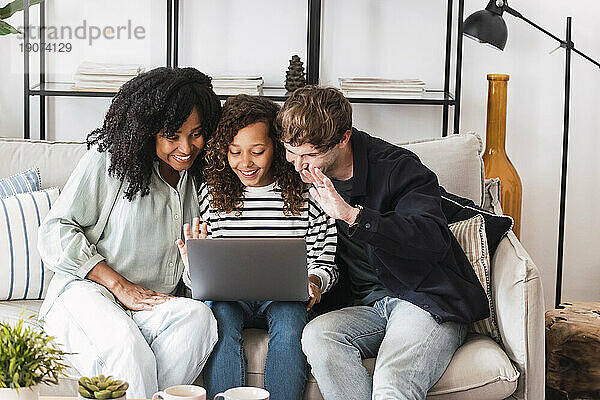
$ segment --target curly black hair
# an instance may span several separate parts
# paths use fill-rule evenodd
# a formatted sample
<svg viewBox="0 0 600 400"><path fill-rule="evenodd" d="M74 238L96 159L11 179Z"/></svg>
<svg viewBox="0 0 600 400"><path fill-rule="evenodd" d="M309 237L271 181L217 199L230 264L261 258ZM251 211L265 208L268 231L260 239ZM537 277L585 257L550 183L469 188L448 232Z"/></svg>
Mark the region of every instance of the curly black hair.
<svg viewBox="0 0 600 400"><path fill-rule="evenodd" d="M258 122L265 122L268 127L268 134L273 143L273 159L270 167L275 180L281 189L285 215L298 215L304 203L302 193L304 186L299 175L291 163L287 162L285 155L285 149L280 139L280 132L275 123L276 117L280 107L272 101L264 97L241 94L228 98L223 107L223 113L215 134L206 147L206 160L205 179L212 197L211 206L220 212L230 213L235 210L239 215L239 210L242 205L244 186L229 165L228 160L229 147L239 130Z"/></svg>
<svg viewBox="0 0 600 400"><path fill-rule="evenodd" d="M157 159L155 146L157 133L166 136L171 135L183 125L194 108L199 112L202 123L202 134L206 143L212 136L216 129L221 113L221 103L212 88L211 78L193 68L174 68L160 67L139 75L123 85L112 101L102 127L94 130L87 137L88 150L92 145L97 145L100 152L109 151L111 158L109 173L121 180L127 180L128 184L124 197L131 201L139 191L143 197L148 194L153 161ZM201 154L189 169L191 175L199 184L204 168L204 158Z"/></svg>

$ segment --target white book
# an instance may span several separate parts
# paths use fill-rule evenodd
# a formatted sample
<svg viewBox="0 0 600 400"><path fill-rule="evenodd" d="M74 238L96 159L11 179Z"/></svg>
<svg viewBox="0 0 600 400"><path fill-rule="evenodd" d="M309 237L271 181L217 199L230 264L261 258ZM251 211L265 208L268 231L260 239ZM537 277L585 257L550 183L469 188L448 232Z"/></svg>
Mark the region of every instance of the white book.
<svg viewBox="0 0 600 400"><path fill-rule="evenodd" d="M403 90L424 89L426 85L425 82L415 79L394 80L390 79L366 78L340 78L339 81L341 89L386 90Z"/></svg>
<svg viewBox="0 0 600 400"><path fill-rule="evenodd" d="M391 93L396 92L400 93L407 92L415 92L417 93L426 91L424 87L402 87L384 88L386 87L378 88L344 88L344 87L340 89L355 92L374 92Z"/></svg>
<svg viewBox="0 0 600 400"><path fill-rule="evenodd" d="M410 99L415 98L422 98L424 93L425 92L379 92L357 91L348 91L342 90L343 95L350 98L390 98L388 99L401 98L405 99L408 98Z"/></svg>
<svg viewBox="0 0 600 400"><path fill-rule="evenodd" d="M263 94L263 88L255 89L233 88L214 88L215 93L218 95L223 95L230 96L240 94L244 94L258 96L262 96Z"/></svg>
<svg viewBox="0 0 600 400"><path fill-rule="evenodd" d="M93 83L97 82L110 83L118 83L122 84L126 82L135 77L136 76L124 75L92 75L76 74L74 77L76 82L86 82Z"/></svg>
<svg viewBox="0 0 600 400"><path fill-rule="evenodd" d="M379 78L339 78L339 83L362 84L419 84L424 83L422 80L414 78L406 79L401 79Z"/></svg>
<svg viewBox="0 0 600 400"><path fill-rule="evenodd" d="M83 61L77 68L77 74L100 75L129 75L135 76L144 71L141 65L137 64L120 64L100 63L87 61Z"/></svg>

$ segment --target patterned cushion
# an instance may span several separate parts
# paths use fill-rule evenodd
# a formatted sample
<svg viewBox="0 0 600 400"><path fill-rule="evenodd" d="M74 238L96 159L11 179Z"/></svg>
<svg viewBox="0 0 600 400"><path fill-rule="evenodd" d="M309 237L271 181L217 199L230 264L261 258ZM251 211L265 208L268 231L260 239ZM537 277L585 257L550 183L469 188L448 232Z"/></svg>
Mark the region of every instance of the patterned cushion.
<svg viewBox="0 0 600 400"><path fill-rule="evenodd" d="M31 192L40 190L41 184L39 169L35 167L23 172L19 173L0 180L0 198L6 198L21 193Z"/></svg>
<svg viewBox="0 0 600 400"><path fill-rule="evenodd" d="M482 215L477 215L467 220L457 222L449 225L450 229L463 249L481 284L484 289L487 296L490 310L490 315L488 318L475 322L472 327L475 332L486 335L500 343L500 335L495 315L495 309L492 298L490 276L490 256L488 248L485 226L485 221Z"/></svg>
<svg viewBox="0 0 600 400"><path fill-rule="evenodd" d="M42 299L49 283L52 273L45 269L37 249L38 237L38 227L48 212L52 204L59 197L59 188L54 188L46 190L19 194L5 199L0 199L0 300Z"/></svg>
<svg viewBox="0 0 600 400"><path fill-rule="evenodd" d="M476 215L482 215L485 221L485 227L489 254L492 259L500 242L513 226L513 221L510 216L498 215L492 212L487 211L482 208L477 206L470 200L445 191L444 188L440 188L441 192L442 206L442 210L446 217L449 224L460 221L466 220Z"/></svg>

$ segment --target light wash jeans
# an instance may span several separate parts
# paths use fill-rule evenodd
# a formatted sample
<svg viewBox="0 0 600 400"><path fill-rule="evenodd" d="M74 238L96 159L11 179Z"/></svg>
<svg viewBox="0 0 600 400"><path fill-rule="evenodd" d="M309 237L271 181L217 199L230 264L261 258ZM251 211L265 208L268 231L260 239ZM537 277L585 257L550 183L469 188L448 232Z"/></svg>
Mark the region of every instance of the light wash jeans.
<svg viewBox="0 0 600 400"><path fill-rule="evenodd" d="M45 317L44 328L66 352L74 353L66 358L83 376L111 375L116 378L129 382L127 398L151 398L154 393L172 385L193 383L200 373L217 340L217 325L210 309L202 302L180 297L169 300L149 311L127 311L115 302L115 298L106 288L91 281L75 281L59 296Z"/></svg>
<svg viewBox="0 0 600 400"><path fill-rule="evenodd" d="M210 400L218 393L234 387L247 385L247 357L243 346L242 331L245 327L267 328L270 336L264 372L264 387L269 391L271 400L301 400L305 389L307 374L307 363L301 347L301 336L308 319L305 303L299 302L240 302L213 302L211 307L218 324L219 340L205 367L204 376L208 396Z"/></svg>
<svg viewBox="0 0 600 400"><path fill-rule="evenodd" d="M429 313L407 301L391 297L385 297L371 306L360 306L350 307L324 314L309 322L303 333L302 347L325 400L407 399L425 399L427 392L441 377L457 348L463 343L467 330L467 325L453 322L438 324ZM372 379L362 364L361 358L377 358Z"/></svg>

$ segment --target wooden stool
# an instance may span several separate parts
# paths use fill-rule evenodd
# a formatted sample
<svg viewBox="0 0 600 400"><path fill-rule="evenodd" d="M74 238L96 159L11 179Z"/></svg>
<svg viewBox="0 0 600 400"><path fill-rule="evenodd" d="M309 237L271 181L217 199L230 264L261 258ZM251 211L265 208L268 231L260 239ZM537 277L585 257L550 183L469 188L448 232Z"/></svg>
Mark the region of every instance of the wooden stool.
<svg viewBox="0 0 600 400"><path fill-rule="evenodd" d="M600 302L580 302L578 303L563 303L566 308L547 311L545 315L546 350L546 370L547 400L562 399L574 400L593 399L600 399Z"/></svg>

